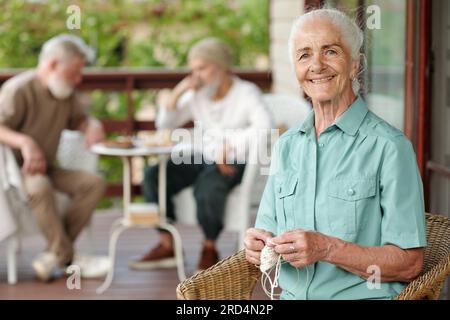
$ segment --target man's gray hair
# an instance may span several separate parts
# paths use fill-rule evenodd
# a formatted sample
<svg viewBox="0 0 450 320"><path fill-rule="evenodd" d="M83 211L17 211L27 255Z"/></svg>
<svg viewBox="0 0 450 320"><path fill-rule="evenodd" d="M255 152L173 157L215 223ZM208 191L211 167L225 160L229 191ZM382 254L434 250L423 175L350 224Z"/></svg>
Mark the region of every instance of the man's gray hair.
<svg viewBox="0 0 450 320"><path fill-rule="evenodd" d="M69 61L74 58L80 58L84 59L88 62L93 62L95 58L95 51L90 47L79 37L74 35L68 34L60 34L46 41L42 47L39 57L39 63L43 62L50 58L55 58L61 61L65 62Z"/></svg>
<svg viewBox="0 0 450 320"><path fill-rule="evenodd" d="M325 9L315 9L304 14L299 17L293 22L289 38L288 46L289 54L289 58L293 66L294 65L295 49L295 40L301 30L303 23L315 18L326 18L336 27L342 36L344 42L350 50L352 59L357 60L361 63L365 63L365 58L361 51L364 40L364 35L362 31L355 22L350 19L346 14L336 9L327 8ZM353 91L357 95L361 87L356 76L352 83Z"/></svg>
<svg viewBox="0 0 450 320"><path fill-rule="evenodd" d="M190 50L188 54L188 60L199 58L201 59L205 59L227 70L231 69L233 65L233 59L231 50L229 46L223 41L217 38L211 37L202 40L193 45Z"/></svg>

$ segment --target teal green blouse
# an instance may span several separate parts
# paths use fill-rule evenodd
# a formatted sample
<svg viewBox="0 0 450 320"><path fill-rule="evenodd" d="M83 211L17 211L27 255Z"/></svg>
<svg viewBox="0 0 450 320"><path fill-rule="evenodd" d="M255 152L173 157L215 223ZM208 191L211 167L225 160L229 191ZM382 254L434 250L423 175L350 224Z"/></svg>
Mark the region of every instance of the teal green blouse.
<svg viewBox="0 0 450 320"><path fill-rule="evenodd" d="M278 235L299 228L313 230L364 246L382 246L390 243L405 249L426 246L423 189L412 145L402 133L369 111L364 101L360 97L329 127L316 140L313 111L299 127L291 129L281 136L274 148L269 178L257 214L256 226ZM398 282L383 282L378 289L368 285L366 280L335 265L321 261L300 269L283 262L279 282L282 289L282 299L389 299L400 293L406 284Z"/></svg>

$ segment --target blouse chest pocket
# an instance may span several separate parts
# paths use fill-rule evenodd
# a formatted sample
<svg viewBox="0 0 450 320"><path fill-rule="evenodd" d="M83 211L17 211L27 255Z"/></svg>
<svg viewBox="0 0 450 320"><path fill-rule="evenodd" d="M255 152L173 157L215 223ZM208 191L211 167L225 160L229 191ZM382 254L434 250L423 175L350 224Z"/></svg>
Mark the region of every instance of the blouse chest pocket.
<svg viewBox="0 0 450 320"><path fill-rule="evenodd" d="M335 236L340 236L347 240L351 240L351 236L356 235L363 213L368 201L376 195L376 183L375 179L332 179L328 186L328 210L327 214L329 226Z"/></svg>
<svg viewBox="0 0 450 320"><path fill-rule="evenodd" d="M298 194L298 188L299 182L297 177L293 174L284 174L276 177L275 191L276 197L276 214L278 226L277 230L278 234L280 234L288 230L291 230L295 225L295 213L294 215L296 194Z"/></svg>

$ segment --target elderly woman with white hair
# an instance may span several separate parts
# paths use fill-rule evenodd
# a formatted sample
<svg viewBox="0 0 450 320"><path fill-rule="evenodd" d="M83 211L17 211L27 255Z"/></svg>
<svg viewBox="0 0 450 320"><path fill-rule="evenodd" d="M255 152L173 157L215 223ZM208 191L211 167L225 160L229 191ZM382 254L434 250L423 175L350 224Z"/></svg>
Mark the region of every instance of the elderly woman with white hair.
<svg viewBox="0 0 450 320"><path fill-rule="evenodd" d="M203 270L214 264L220 259L215 244L223 227L226 198L231 189L241 182L248 156L249 142L261 131L268 131L271 127L271 117L262 99L261 92L257 86L234 75L231 70L232 64L232 57L230 49L223 41L215 38L207 38L195 44L189 51L188 60L191 73L174 88L166 101L162 103L156 122L157 128L178 128L189 121L195 121L195 128L201 135L200 145L194 145L194 152L175 161L171 159L167 166L167 215L170 220L175 220L173 196L188 186L193 185L197 211L197 217L204 235L203 247L198 264L198 269ZM169 233L160 229L160 243L143 256L130 262L130 267L136 269L151 269L159 267L175 267L175 260L172 237ZM158 166L146 167L143 185L144 196L148 202L158 202Z"/></svg>
<svg viewBox="0 0 450 320"><path fill-rule="evenodd" d="M301 125L288 131L278 140L272 160L271 171L260 205L255 227L248 230L245 241L247 261L257 265L261 264L261 251L266 246L271 247L282 259L279 281L282 299L391 299L403 289L406 283L418 276L422 270L426 240L422 183L411 144L402 133L369 111L363 99L359 96L357 78L360 71L363 32L344 13L333 9L317 9L300 16L293 25L290 37L290 55L299 85L312 100L313 110Z"/></svg>

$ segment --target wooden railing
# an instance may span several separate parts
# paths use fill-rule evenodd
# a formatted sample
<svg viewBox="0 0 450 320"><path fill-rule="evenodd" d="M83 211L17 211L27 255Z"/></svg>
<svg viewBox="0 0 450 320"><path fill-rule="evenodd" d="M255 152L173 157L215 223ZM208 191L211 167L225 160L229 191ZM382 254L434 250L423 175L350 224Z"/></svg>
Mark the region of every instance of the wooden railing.
<svg viewBox="0 0 450 320"><path fill-rule="evenodd" d="M118 132L125 134L132 134L141 130L154 130L155 126L153 121L139 121L135 120L135 105L132 92L138 90L172 88L188 74L188 70L184 69L173 70L163 69L156 69L105 68L101 69L86 69L83 75L83 80L79 87L82 90L88 91L97 90L125 92L127 101L127 119L121 120L101 119L107 133ZM272 83L272 75L270 71L258 71L247 69L234 69L234 73L241 78L250 81L254 83L264 90L270 90ZM23 70L14 69L16 70L4 70L0 72L0 85L10 78ZM109 184L107 191L107 195L118 196L122 194L122 184ZM133 194L140 194L140 186L132 186L132 190Z"/></svg>
<svg viewBox="0 0 450 320"><path fill-rule="evenodd" d="M132 133L141 130L155 130L153 121L135 121L134 116L135 106L132 91L137 90L172 88L188 74L188 71L184 69L175 70L159 69L143 69L89 69L84 73L82 82L79 87L82 90L90 91L94 90L117 91L126 92L127 104L127 118L124 120L118 120L102 119L106 132L113 132ZM243 79L253 82L264 90L270 90L272 82L272 76L270 71L259 71L243 69L236 69L234 73ZM23 70L4 70L0 75L0 86L8 79Z"/></svg>

